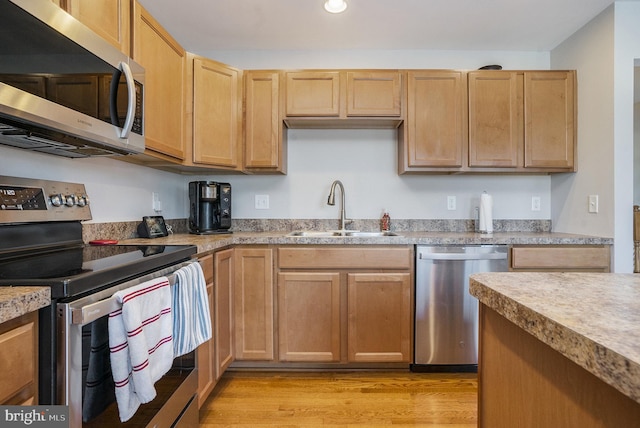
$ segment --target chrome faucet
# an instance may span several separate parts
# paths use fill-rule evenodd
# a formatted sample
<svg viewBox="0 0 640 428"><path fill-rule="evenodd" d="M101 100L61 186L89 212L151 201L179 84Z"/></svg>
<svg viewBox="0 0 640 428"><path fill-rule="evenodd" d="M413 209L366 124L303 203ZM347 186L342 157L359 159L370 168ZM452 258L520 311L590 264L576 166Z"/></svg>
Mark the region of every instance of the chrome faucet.
<svg viewBox="0 0 640 428"><path fill-rule="evenodd" d="M332 183L328 199L327 204L332 206L335 205L335 190L336 186L339 186L341 191L341 198L340 221L340 229L341 231L345 230L345 225L354 221L346 218L345 205L345 194L344 187L341 181L336 180Z"/></svg>

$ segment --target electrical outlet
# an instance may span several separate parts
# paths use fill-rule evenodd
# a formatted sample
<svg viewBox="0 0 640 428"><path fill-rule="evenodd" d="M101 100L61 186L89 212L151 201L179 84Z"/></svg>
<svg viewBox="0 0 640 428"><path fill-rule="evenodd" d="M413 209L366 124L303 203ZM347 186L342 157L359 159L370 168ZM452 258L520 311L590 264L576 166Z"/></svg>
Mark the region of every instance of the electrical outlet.
<svg viewBox="0 0 640 428"><path fill-rule="evenodd" d="M541 197L537 196L532 196L531 203L531 210L534 211L540 211L541 209Z"/></svg>
<svg viewBox="0 0 640 428"><path fill-rule="evenodd" d="M450 210L456 210L456 196L447 196L447 209Z"/></svg>
<svg viewBox="0 0 640 428"><path fill-rule="evenodd" d="M599 207L598 195L589 195L588 198L588 212L591 213L598 213Z"/></svg>
<svg viewBox="0 0 640 428"><path fill-rule="evenodd" d="M255 195L255 209L260 209L264 210L269 209L269 195Z"/></svg>

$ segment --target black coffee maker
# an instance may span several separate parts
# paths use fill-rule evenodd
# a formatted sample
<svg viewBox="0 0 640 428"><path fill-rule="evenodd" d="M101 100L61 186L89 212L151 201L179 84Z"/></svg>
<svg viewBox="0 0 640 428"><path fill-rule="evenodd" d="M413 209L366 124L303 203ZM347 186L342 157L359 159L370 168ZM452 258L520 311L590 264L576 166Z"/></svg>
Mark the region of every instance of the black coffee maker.
<svg viewBox="0 0 640 428"><path fill-rule="evenodd" d="M231 226L231 185L228 183L222 183L210 181L195 181L189 183L190 214L189 223L189 232L193 234L202 234L231 233L229 230Z"/></svg>

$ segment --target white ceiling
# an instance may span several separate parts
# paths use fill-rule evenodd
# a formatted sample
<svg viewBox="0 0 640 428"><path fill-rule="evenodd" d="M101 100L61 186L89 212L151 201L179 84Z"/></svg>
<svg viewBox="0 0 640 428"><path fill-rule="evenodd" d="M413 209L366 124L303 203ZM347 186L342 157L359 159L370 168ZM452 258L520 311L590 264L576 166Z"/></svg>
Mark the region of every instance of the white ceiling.
<svg viewBox="0 0 640 428"><path fill-rule="evenodd" d="M333 15L324 11L322 0L138 0L188 51L241 50L391 49L462 50L545 51L551 50L615 1L613 0L347 0L348 8L343 14Z"/></svg>

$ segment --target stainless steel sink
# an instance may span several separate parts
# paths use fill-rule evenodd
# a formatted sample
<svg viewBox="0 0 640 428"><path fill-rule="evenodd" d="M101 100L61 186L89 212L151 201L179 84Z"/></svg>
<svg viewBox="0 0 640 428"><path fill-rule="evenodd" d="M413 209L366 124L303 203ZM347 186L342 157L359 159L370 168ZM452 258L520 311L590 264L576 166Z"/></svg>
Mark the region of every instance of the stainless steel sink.
<svg viewBox="0 0 640 428"><path fill-rule="evenodd" d="M292 237L344 237L345 235L338 231L295 231L286 235Z"/></svg>
<svg viewBox="0 0 640 428"><path fill-rule="evenodd" d="M333 231L297 231L291 232L286 236L291 237L315 237L319 238L328 237L334 237L338 238L343 237L376 237L397 236L401 236L394 232L387 231L383 232L378 232L346 231L335 230Z"/></svg>
<svg viewBox="0 0 640 428"><path fill-rule="evenodd" d="M394 232L387 231L379 232L365 232L355 231L353 232L346 232L346 236L361 237L375 237L396 236L401 236Z"/></svg>

